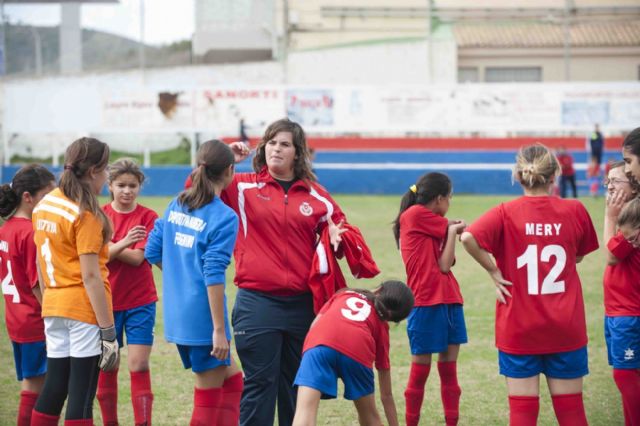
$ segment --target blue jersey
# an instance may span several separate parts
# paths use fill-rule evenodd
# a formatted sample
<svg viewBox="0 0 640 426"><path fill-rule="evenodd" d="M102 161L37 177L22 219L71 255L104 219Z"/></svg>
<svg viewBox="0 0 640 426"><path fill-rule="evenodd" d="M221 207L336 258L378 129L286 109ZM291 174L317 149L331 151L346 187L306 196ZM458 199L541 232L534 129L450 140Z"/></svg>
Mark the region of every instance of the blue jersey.
<svg viewBox="0 0 640 426"><path fill-rule="evenodd" d="M191 211L177 202L177 198L171 201L163 217L157 220L147 242L144 256L152 264L162 262L164 323L165 337L169 342L185 345L212 345L213 325L207 292L207 285L225 285L225 271L230 262L238 230L238 219L234 211L216 197L212 202L196 210ZM231 339L225 295L224 317L227 340Z"/></svg>

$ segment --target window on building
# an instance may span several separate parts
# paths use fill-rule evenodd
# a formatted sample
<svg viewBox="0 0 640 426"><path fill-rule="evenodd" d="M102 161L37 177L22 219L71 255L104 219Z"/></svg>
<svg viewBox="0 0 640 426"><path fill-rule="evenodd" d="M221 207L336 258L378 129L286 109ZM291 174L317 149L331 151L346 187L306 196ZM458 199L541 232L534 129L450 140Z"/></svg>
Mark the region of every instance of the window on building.
<svg viewBox="0 0 640 426"><path fill-rule="evenodd" d="M538 82L542 81L542 67L487 67L485 71L485 82Z"/></svg>
<svg viewBox="0 0 640 426"><path fill-rule="evenodd" d="M458 70L458 83L478 82L479 78L478 67L459 67Z"/></svg>

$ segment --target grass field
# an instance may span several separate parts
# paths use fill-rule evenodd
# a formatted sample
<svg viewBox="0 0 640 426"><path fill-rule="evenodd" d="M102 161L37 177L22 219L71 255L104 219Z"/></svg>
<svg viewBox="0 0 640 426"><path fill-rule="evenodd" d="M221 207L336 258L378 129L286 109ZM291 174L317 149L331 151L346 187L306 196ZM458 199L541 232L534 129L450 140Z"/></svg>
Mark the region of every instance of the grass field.
<svg viewBox="0 0 640 426"><path fill-rule="evenodd" d="M498 373L497 352L494 346L494 289L488 276L466 253L458 242L457 251L457 262L453 270L460 284L465 300L465 313L470 343L462 346L458 366L461 389L460 425L485 425L508 424L508 409L506 387L503 379ZM588 326L590 375L586 377L584 396L587 415L591 425L623 425L620 397L611 376L611 370L606 361L606 348L603 336L602 278L604 266L604 254L600 251L588 256L578 267L584 290ZM365 281L348 280L350 286L373 287L382 280L394 278L405 279L404 269L390 230L390 223L397 213L399 202L398 196L335 196L336 200L346 213L350 222L360 227L382 272L376 279ZM151 359L153 389L155 396L153 419L156 425L187 425L191 414L193 381L192 372L183 370L176 348L164 341L162 308L159 304L156 332L156 340ZM0 425L14 424L20 384L15 379L11 348L6 332L2 331L0 335L0 390ZM404 420L404 402L403 393L409 370L410 360L405 322L391 328L391 356L394 394L401 424ZM448 217L464 219L471 222L490 207L508 199L504 197L472 196L455 195ZM318 424L329 425L357 425L357 418L353 404L343 399L321 402ZM439 377L433 373L428 380L421 421L425 425L444 424L439 391ZM126 349L122 349L123 361L120 371L119 406L120 424L132 425L133 421L126 364ZM556 425L548 392L543 380L539 425ZM604 208L604 199L585 199L583 201L590 212L597 230L601 234ZM139 202L162 213L169 198L142 198ZM230 308L235 298L235 288L232 283L232 269L227 276ZM102 424L97 403L94 412L96 424ZM156 285L161 291L161 280L156 270Z"/></svg>

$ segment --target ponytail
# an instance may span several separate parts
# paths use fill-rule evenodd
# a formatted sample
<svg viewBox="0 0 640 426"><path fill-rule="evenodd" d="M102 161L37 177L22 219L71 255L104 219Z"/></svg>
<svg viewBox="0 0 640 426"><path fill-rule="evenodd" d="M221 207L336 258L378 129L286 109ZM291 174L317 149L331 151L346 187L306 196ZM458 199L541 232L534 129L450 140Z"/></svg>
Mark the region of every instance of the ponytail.
<svg viewBox="0 0 640 426"><path fill-rule="evenodd" d="M215 189L213 184L223 180L225 171L234 164L234 155L230 148L225 144L218 140L211 140L202 144L198 150L196 157L198 168L191 174L192 182L192 186L188 189L180 193L178 197L178 203L186 206L190 212L210 203L215 197Z"/></svg>
<svg viewBox="0 0 640 426"><path fill-rule="evenodd" d="M393 223L393 232L397 247L399 248L400 230L400 217L408 208L416 204L426 205L435 199L439 196L445 197L451 194L452 184L450 178L445 174L436 172L432 172L421 176L417 183L411 186L407 192L403 196L401 200L399 213Z"/></svg>
<svg viewBox="0 0 640 426"><path fill-rule="evenodd" d="M403 282L395 280L389 280L383 282L377 290L373 293L375 296L375 307L381 319L386 321L399 322L407 318L413 308L415 300L411 289Z"/></svg>
<svg viewBox="0 0 640 426"><path fill-rule="evenodd" d="M561 172L560 165L555 155L545 146L539 143L535 143L537 144L521 147L516 157L516 164L513 171L513 177L525 188L532 189L548 187Z"/></svg>
<svg viewBox="0 0 640 426"><path fill-rule="evenodd" d="M38 164L30 164L20 168L13 178L11 184L4 184L0 186L0 216L4 218L8 218L19 208L22 201L22 194L26 192L33 196L53 182L55 182L55 177L50 171L43 166Z"/></svg>
<svg viewBox="0 0 640 426"><path fill-rule="evenodd" d="M406 318L414 307L414 297L411 291L407 285L400 281L393 280L389 280L384 282L374 291L355 288L348 288L340 291L354 291L364 296L373 306L379 318L384 321L399 322Z"/></svg>
<svg viewBox="0 0 640 426"><path fill-rule="evenodd" d="M104 245L112 239L112 227L110 221L99 205L98 200L87 179L89 173L103 170L107 167L110 151L107 144L93 138L83 137L73 142L66 150L64 167L59 184L59 188L65 196L79 205L81 212L88 211L97 217L102 223L102 234Z"/></svg>

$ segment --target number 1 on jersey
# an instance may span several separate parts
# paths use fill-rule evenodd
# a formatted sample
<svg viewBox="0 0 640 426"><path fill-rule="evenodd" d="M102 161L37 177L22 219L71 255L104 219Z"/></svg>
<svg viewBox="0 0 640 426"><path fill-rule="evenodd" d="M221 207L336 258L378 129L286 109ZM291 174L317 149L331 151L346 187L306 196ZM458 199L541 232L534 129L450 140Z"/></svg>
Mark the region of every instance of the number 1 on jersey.
<svg viewBox="0 0 640 426"><path fill-rule="evenodd" d="M557 260L543 281L539 292L539 278L538 269L539 265L538 258L538 248L536 244L528 245L524 253L517 258L517 268L519 269L526 266L527 272L528 294L536 295L541 294L550 294L563 293L565 290L565 280L556 281L563 271L566 264L566 253L563 247L559 245L548 245L543 248L540 254L540 261L547 263L551 261L551 256Z"/></svg>
<svg viewBox="0 0 640 426"><path fill-rule="evenodd" d="M49 279L50 286L55 288L56 284L54 277L54 268L52 262L52 253L49 244L49 238L46 238L44 243L41 246L41 253L46 265L46 273Z"/></svg>

